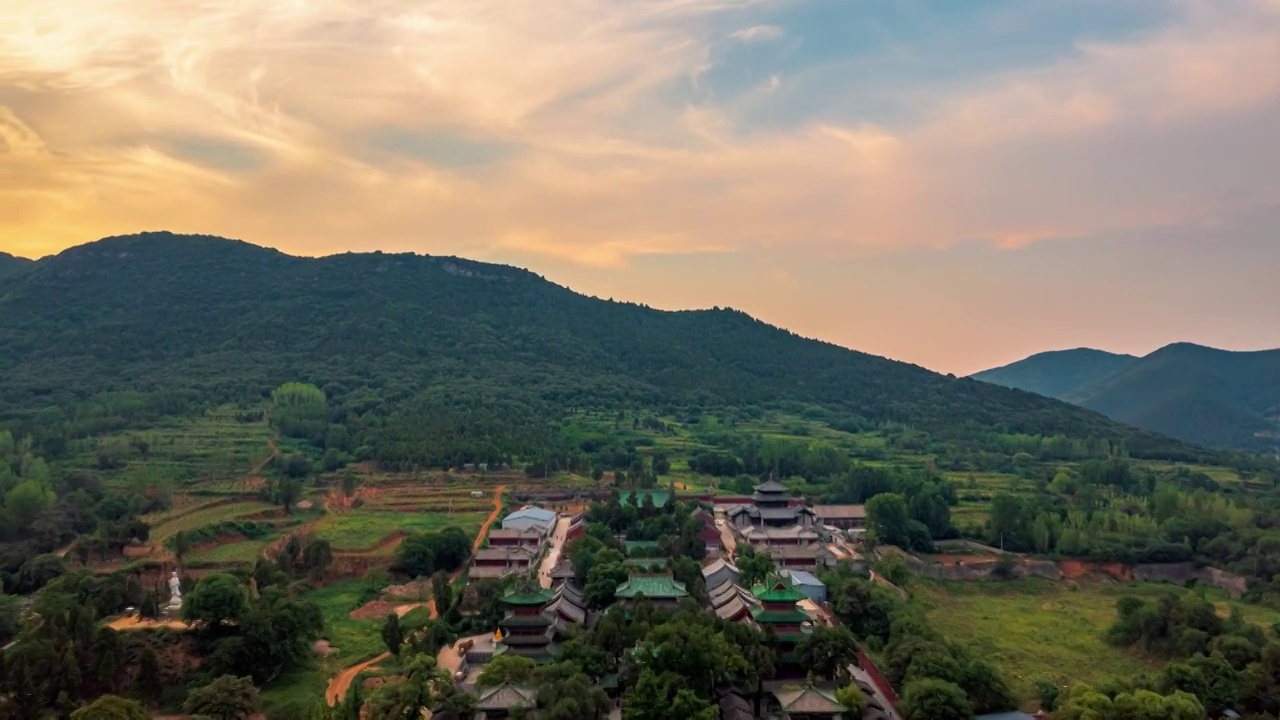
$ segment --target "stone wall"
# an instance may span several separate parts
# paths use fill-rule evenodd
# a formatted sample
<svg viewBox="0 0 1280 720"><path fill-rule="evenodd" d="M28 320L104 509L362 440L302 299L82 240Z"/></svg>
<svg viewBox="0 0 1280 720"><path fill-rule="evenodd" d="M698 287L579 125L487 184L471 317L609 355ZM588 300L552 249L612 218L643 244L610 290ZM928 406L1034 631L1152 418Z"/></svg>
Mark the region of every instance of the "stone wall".
<svg viewBox="0 0 1280 720"><path fill-rule="evenodd" d="M1012 571L1015 576L1037 576L1055 580L1078 577L1092 570L1108 575L1118 580L1176 584L1183 585L1192 580L1225 590L1232 598L1240 598L1247 589L1247 578L1212 567L1197 567L1191 563L1140 564L1132 567L1120 566L1125 572L1117 572L1117 564L1097 564L1074 560L1053 561L1033 558L1020 554L1002 553L1015 558ZM967 556L952 562L940 562L927 560L896 548L889 547L876 550L879 556L884 552L895 552L903 557L909 572L938 580L980 580L993 578L1000 561L998 557ZM1002 551L966 541L949 541L948 549L961 549L999 555Z"/></svg>
<svg viewBox="0 0 1280 720"><path fill-rule="evenodd" d="M1196 568L1192 563L1163 563L1159 564L1142 564L1134 567L1134 580L1149 582L1165 582L1179 585L1183 585L1192 580L1225 590L1233 598L1239 599L1247 588L1247 578L1215 568L1209 567Z"/></svg>

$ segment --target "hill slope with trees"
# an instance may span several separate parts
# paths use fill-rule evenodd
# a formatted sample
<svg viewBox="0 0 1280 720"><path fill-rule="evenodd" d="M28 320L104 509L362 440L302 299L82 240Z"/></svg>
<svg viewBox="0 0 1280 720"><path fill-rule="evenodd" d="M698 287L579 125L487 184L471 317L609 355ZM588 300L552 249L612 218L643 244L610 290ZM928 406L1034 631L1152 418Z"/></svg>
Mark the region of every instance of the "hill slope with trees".
<svg viewBox="0 0 1280 720"><path fill-rule="evenodd" d="M1120 421L1203 446L1269 452L1280 440L1280 350L1234 352L1179 342L1137 359L1088 349L1039 354L1014 364L976 374L975 379L1055 397L1104 414Z"/></svg>
<svg viewBox="0 0 1280 720"><path fill-rule="evenodd" d="M83 408L92 399L127 394L159 412L196 403L260 401L283 381L313 382L338 402L344 425L380 425L380 444L411 443L424 432L514 436L540 432L548 418L581 408L649 408L659 412L718 407L781 407L854 430L900 423L943 438L977 438L994 432L1109 438L1136 455L1194 459L1204 452L1058 401L927 370L798 336L729 309L670 312L583 296L521 269L454 258L379 253L300 258L241 242L209 237L153 233L105 239L40 260L13 276L0 294L0 359L8 370L0 381L1 420L31 433L107 410ZM450 428L395 425L396 416L428 417Z"/></svg>
<svg viewBox="0 0 1280 720"><path fill-rule="evenodd" d="M15 275L28 269L34 264L31 260L14 256L0 251L0 278Z"/></svg>
<svg viewBox="0 0 1280 720"><path fill-rule="evenodd" d="M1133 356L1086 348L1068 350L1042 352L1011 364L977 373L972 376L976 380L1018 389L1057 399L1064 399L1090 385L1125 368L1140 358Z"/></svg>

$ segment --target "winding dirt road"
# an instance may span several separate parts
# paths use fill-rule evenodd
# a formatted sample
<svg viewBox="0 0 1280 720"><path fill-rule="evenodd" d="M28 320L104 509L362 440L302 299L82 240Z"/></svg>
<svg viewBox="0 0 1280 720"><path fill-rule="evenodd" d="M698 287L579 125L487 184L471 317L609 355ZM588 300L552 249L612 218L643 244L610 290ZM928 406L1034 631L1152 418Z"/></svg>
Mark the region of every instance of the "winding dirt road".
<svg viewBox="0 0 1280 720"><path fill-rule="evenodd" d="M373 658L345 669L332 678L327 687L325 696L327 704L331 707L335 706L347 695L350 685L360 673L390 657L387 651ZM473 556L483 543L491 526L497 519L502 507L502 496L506 489L506 485L500 485L494 490L492 511L480 528L473 542L472 549ZM394 610L399 617L418 607L427 607L432 618L438 616L434 598L424 603L412 603L399 606ZM470 562L469 560L449 577L450 582L454 582Z"/></svg>

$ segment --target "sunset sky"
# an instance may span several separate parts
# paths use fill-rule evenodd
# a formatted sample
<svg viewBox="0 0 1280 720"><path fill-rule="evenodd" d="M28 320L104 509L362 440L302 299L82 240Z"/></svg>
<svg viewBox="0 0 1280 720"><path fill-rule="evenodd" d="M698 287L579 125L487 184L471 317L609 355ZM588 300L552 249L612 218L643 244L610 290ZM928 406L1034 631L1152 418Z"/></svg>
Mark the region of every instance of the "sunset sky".
<svg viewBox="0 0 1280 720"><path fill-rule="evenodd" d="M35 258L105 236L158 229L229 236L307 256L376 249L456 255L523 266L582 292L669 308L732 306L802 334L962 375L1039 351L1085 345L1138 354L1179 339L1241 350L1280 346L1280 0L255 0L0 0L0 250Z"/></svg>

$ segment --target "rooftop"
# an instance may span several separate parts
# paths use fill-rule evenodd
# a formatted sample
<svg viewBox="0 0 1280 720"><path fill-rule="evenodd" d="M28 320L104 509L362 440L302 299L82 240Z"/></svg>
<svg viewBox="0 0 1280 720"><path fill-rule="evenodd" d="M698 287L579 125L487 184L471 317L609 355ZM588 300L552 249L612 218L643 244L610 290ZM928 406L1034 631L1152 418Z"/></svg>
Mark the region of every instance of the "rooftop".
<svg viewBox="0 0 1280 720"><path fill-rule="evenodd" d="M702 575L706 578L710 577L723 570L727 570L735 574L740 574L739 570L735 565L728 561L723 559L718 559L702 568Z"/></svg>
<svg viewBox="0 0 1280 720"><path fill-rule="evenodd" d="M752 591L754 597L763 602L777 603L799 602L807 597L795 587L788 577L775 576L765 584L755 586Z"/></svg>
<svg viewBox="0 0 1280 720"><path fill-rule="evenodd" d="M775 480L771 479L764 483L753 488L758 493L785 493L789 490L785 486Z"/></svg>
<svg viewBox="0 0 1280 720"><path fill-rule="evenodd" d="M646 574L632 576L615 590L615 595L620 598L630 599L642 594L647 598L654 598L671 599L685 597L689 594L684 584L674 580L671 575L663 574Z"/></svg>
<svg viewBox="0 0 1280 720"><path fill-rule="evenodd" d="M554 524L558 515L553 511L534 506L525 506L505 516L503 521L504 525L508 521L527 518L532 519L544 524Z"/></svg>
<svg viewBox="0 0 1280 720"><path fill-rule="evenodd" d="M534 707L536 699L534 690L527 688L504 683L497 687L481 690L477 699L476 709L481 711L496 710L507 710Z"/></svg>
<svg viewBox="0 0 1280 720"><path fill-rule="evenodd" d="M789 573L791 579L794 584L799 585L825 587L825 585L821 580L811 573L800 570L790 570Z"/></svg>
<svg viewBox="0 0 1280 720"><path fill-rule="evenodd" d="M488 533L489 540L498 539L528 540L534 542L540 542L543 536L536 530L530 529L508 528L494 528Z"/></svg>
<svg viewBox="0 0 1280 720"><path fill-rule="evenodd" d="M857 504L838 504L834 505L814 505L813 509L816 516L822 519L856 519L865 518L866 514L865 505Z"/></svg>
<svg viewBox="0 0 1280 720"><path fill-rule="evenodd" d="M837 702L833 696L825 691L810 686L805 688L776 690L773 694L781 706L783 712L791 714L816 714L845 713L846 707Z"/></svg>
<svg viewBox="0 0 1280 720"><path fill-rule="evenodd" d="M502 602L513 605L544 605L550 602L555 596L555 592L549 589L526 589L522 591L512 589L503 594Z"/></svg>

